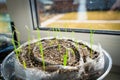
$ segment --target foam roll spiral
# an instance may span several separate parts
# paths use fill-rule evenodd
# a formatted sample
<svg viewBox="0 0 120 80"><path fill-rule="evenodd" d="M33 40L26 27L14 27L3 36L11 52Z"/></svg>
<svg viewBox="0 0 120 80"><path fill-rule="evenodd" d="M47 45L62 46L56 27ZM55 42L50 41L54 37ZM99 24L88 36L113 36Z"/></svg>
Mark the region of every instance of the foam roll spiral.
<svg viewBox="0 0 120 80"><path fill-rule="evenodd" d="M104 58L103 54L100 50L100 46L99 45L96 49L90 48L90 46L89 45L82 43L84 42L77 41L70 39L51 38L47 39L43 39L32 42L30 44L26 43L26 44L19 48L20 49L20 53L18 57L18 60L16 60L15 68L16 76L23 78L23 74L18 73L21 72L19 71L24 72L24 79L29 80L94 80L96 79L103 74L104 62ZM26 64L26 68L23 67L23 60ZM64 59L65 55L67 57ZM43 64L44 66L46 68L43 68Z"/></svg>

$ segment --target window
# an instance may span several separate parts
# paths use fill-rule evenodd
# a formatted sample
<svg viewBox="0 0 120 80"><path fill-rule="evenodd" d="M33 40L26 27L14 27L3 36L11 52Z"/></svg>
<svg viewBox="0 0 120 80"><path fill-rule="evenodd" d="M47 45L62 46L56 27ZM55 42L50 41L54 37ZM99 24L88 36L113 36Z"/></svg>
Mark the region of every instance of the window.
<svg viewBox="0 0 120 80"><path fill-rule="evenodd" d="M41 29L50 28L58 28L77 29L75 30L82 29L87 30L91 29L91 28L95 30L110 31L120 31L120 0L36 0L37 11L39 26Z"/></svg>
<svg viewBox="0 0 120 80"><path fill-rule="evenodd" d="M0 0L0 34L4 34L11 33L10 24L10 17L8 13L7 12L6 0Z"/></svg>
<svg viewBox="0 0 120 80"><path fill-rule="evenodd" d="M7 12L6 0L0 0L0 53L4 51L4 48L7 52L7 50L12 48L11 45L12 45L11 40L12 37L11 36L12 32L11 31L10 21L11 23L10 18L10 17L8 13ZM9 48L8 49L8 47L9 47Z"/></svg>

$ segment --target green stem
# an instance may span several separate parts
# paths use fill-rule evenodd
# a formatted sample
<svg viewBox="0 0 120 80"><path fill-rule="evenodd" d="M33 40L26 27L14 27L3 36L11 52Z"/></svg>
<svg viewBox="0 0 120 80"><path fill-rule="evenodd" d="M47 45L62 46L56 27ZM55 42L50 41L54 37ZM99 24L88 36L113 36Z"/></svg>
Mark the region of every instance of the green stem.
<svg viewBox="0 0 120 80"><path fill-rule="evenodd" d="M50 33L48 29L47 33L48 37L50 37Z"/></svg>
<svg viewBox="0 0 120 80"><path fill-rule="evenodd" d="M28 38L28 48L29 52L28 53L30 56L30 28L29 30L28 26L25 26L27 30Z"/></svg>
<svg viewBox="0 0 120 80"><path fill-rule="evenodd" d="M15 43L19 44L18 45L19 48L20 46L20 41L19 43L20 39L18 34L18 42L14 40L14 37L15 31L13 31L12 36L12 43L14 47L14 50L16 54L16 56L17 60L20 52L20 49L17 49L17 47ZM17 31L16 30L16 32L17 32Z"/></svg>
<svg viewBox="0 0 120 80"><path fill-rule="evenodd" d="M53 35L56 39L55 29L54 27L53 30L54 35Z"/></svg>
<svg viewBox="0 0 120 80"><path fill-rule="evenodd" d="M63 65L66 66L67 66L67 61L68 55L68 51L66 49L66 52L63 56Z"/></svg>
<svg viewBox="0 0 120 80"><path fill-rule="evenodd" d="M23 59L23 66L25 70L27 68L26 63Z"/></svg>
<svg viewBox="0 0 120 80"><path fill-rule="evenodd" d="M93 55L92 52L92 45L94 44L93 37L94 31L92 30L90 30L90 49L91 47L90 51L90 55L91 59Z"/></svg>
<svg viewBox="0 0 120 80"><path fill-rule="evenodd" d="M70 48L70 51L71 49L73 56L75 54L74 50Z"/></svg>
<svg viewBox="0 0 120 80"><path fill-rule="evenodd" d="M42 59L43 64L43 68L45 71L45 63L44 56L43 47L41 42L40 40L39 48ZM39 34L39 29L37 29L38 33L38 38L41 39L40 32Z"/></svg>
<svg viewBox="0 0 120 80"><path fill-rule="evenodd" d="M17 44L18 42L18 47L20 47L20 34L16 29L16 32L18 36L17 35L18 41Z"/></svg>
<svg viewBox="0 0 120 80"><path fill-rule="evenodd" d="M57 28L55 29L56 37L58 36L58 29Z"/></svg>
<svg viewBox="0 0 120 80"><path fill-rule="evenodd" d="M60 53L61 47L61 46L62 45L58 44L58 49Z"/></svg>
<svg viewBox="0 0 120 80"><path fill-rule="evenodd" d="M13 44L16 55L16 56L18 60L18 53L16 49L17 49L14 38L14 33L16 32L13 32L12 35L12 44Z"/></svg>

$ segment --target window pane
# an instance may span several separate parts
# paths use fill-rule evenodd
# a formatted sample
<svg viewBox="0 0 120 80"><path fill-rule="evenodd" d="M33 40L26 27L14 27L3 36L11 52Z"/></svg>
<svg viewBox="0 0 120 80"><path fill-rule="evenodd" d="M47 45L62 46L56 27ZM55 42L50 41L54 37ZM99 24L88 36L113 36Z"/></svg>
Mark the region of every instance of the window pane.
<svg viewBox="0 0 120 80"><path fill-rule="evenodd" d="M0 0L0 33L10 33L11 32L10 25L10 17L8 13L7 12L6 0Z"/></svg>
<svg viewBox="0 0 120 80"><path fill-rule="evenodd" d="M0 0L0 53L4 51L5 50L6 51L11 49L11 44L12 46L11 39L11 32L12 34L11 30L10 21L10 17L8 13L7 12L6 0ZM9 47L9 48L8 49L8 47Z"/></svg>
<svg viewBox="0 0 120 80"><path fill-rule="evenodd" d="M52 27L66 28L83 29L90 29L92 26L92 29L99 30L120 30L120 0L37 0L37 8L39 17L40 27Z"/></svg>

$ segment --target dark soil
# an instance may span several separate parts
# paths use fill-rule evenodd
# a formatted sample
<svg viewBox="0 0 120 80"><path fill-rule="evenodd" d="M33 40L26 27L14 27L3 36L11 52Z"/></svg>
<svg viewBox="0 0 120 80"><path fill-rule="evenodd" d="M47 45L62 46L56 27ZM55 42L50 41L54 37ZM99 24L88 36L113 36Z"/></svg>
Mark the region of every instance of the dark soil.
<svg viewBox="0 0 120 80"><path fill-rule="evenodd" d="M58 68L53 65L63 65L64 57L64 55L68 54L67 59L67 65L65 66L74 66L72 67L80 65L79 60L80 62L80 58L83 58L84 63L86 63L86 57L88 56L92 58L93 59L97 58L99 54L98 52L92 50L87 46L82 43L80 43L67 39L58 39L54 38L52 39L46 39L39 41L35 43L30 44L23 46L21 50L20 49L19 60L22 65L24 60L25 64L26 62L26 67L29 68L35 68L33 67L43 70L43 59L42 54L44 55L45 69L46 72L53 72L59 69L60 68ZM83 77L88 76L88 74L84 75ZM87 67L85 67L86 72L87 73ZM92 51L92 57L91 55L90 51L91 53ZM87 79L82 79L85 80L89 80Z"/></svg>

